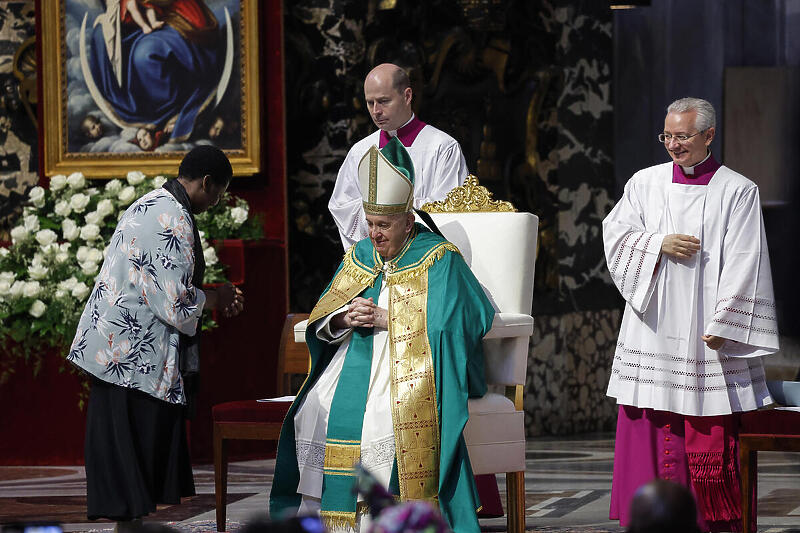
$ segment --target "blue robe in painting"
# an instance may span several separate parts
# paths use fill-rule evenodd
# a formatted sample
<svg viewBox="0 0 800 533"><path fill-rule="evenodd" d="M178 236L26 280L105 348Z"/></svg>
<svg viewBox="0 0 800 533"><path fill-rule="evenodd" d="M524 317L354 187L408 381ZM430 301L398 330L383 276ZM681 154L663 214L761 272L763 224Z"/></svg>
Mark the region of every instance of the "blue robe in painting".
<svg viewBox="0 0 800 533"><path fill-rule="evenodd" d="M91 46L88 59L94 81L103 96L117 115L119 121L134 127L152 125L161 130L171 118L178 116L170 140L174 142L183 141L191 135L198 114L212 101L222 70L223 47L221 38L209 44L190 42L172 27L167 26L146 35L140 28L125 35L122 40L122 86L118 85L112 66L108 56L101 26L97 24L91 34Z"/></svg>

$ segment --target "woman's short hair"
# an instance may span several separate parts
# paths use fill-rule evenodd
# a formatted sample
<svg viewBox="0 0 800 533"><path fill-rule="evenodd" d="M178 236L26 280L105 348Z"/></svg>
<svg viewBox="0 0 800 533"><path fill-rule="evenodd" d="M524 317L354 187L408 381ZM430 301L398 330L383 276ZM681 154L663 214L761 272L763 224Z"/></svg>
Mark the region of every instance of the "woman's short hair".
<svg viewBox="0 0 800 533"><path fill-rule="evenodd" d="M179 175L190 180L201 179L206 175L210 176L212 181L217 185L227 185L230 181L232 177L232 167L227 157L221 149L210 145L202 145L194 148L186 154L181 163L179 169Z"/></svg>

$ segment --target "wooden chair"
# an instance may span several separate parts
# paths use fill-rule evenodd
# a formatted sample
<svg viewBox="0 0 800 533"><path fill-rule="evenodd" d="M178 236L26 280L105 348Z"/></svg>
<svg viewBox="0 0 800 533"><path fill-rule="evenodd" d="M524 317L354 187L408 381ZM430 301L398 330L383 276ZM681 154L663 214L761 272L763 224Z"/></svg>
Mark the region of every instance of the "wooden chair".
<svg viewBox="0 0 800 533"><path fill-rule="evenodd" d="M742 533L750 533L756 531L757 499L757 451L777 451L800 452L800 412L787 409L775 408L748 412L742 415L739 437L740 459L740 466L742 481ZM800 404L796 398L786 401L783 389L791 387L800 393L800 385L796 382L768 382L770 390L776 401L795 407Z"/></svg>
<svg viewBox="0 0 800 533"><path fill-rule="evenodd" d="M217 531L224 531L226 523L227 481L228 460L227 455L227 440L278 440L282 424L291 402L258 402L254 400L228 402L216 405L212 409L215 487ZM294 325L308 318L308 314L289 314L286 318L281 336L278 358L277 377L277 390L279 396L290 394L291 376L295 374L307 374L309 370L310 360L306 344L294 342Z"/></svg>

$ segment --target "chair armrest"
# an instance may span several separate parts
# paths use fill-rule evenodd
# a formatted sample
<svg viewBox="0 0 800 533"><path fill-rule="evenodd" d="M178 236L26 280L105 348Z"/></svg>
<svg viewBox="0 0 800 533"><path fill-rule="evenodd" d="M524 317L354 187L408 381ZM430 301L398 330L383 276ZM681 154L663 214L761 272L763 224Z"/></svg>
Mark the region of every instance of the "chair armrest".
<svg viewBox="0 0 800 533"><path fill-rule="evenodd" d="M531 315L512 313L496 313L490 331L485 335L484 339L504 338L515 337L529 337L533 334L534 324L534 320Z"/></svg>
<svg viewBox="0 0 800 533"><path fill-rule="evenodd" d="M297 323L294 327L294 338L295 342L300 343L305 343L305 334L307 326L308 320L304 320Z"/></svg>
<svg viewBox="0 0 800 533"><path fill-rule="evenodd" d="M534 320L532 316L523 314L513 313L496 313L490 331L486 334L485 339L517 337L529 337L533 334L534 324ZM295 342L304 343L307 324L308 320L304 320L294 325L294 338Z"/></svg>

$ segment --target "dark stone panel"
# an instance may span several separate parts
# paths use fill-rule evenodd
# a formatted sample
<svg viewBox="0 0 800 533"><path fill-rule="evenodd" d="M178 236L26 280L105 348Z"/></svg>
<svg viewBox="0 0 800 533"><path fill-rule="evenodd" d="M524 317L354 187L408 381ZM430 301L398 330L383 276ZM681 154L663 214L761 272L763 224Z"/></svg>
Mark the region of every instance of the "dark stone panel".
<svg viewBox="0 0 800 533"><path fill-rule="evenodd" d="M460 142L470 169L500 199L511 199L519 209L540 215L542 230L537 277L537 307L551 314L579 309L581 305L597 309L614 291L601 267L603 258L599 227L613 197L611 74L611 11L601 3L590 1L543 0L532 2L495 1L485 5L453 0L439 0L428 3L306 0L286 5L288 153L291 287L292 310L308 310L327 282L342 253L327 204L338 169L350 145L373 129L362 102L362 78L373 64L392 60L410 69L415 96L415 109L423 120L450 133Z"/></svg>

